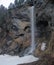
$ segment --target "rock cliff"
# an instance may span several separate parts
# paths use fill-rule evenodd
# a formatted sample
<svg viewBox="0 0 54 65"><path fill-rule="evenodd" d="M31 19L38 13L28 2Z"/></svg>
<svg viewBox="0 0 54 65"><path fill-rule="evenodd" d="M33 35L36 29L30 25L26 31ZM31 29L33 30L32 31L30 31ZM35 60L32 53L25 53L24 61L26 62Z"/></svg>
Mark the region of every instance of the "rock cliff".
<svg viewBox="0 0 54 65"><path fill-rule="evenodd" d="M31 28L30 13L30 7L32 7L28 4L26 4L20 7L21 8L17 7L13 8L8 10L8 14L5 21L8 23L3 25L3 28L0 27L0 54L4 54L17 55L22 56L26 53L25 52L27 53L30 47L31 43ZM34 3L35 9L35 13L34 11L35 17L35 41L36 49L35 49L33 54L36 56L41 57L46 54L49 54L54 57L54 49L53 51L54 47L54 3L53 5L52 1L48 0L41 0L39 1L35 0L35 5ZM46 43L44 44L46 45L44 51L42 50L41 49L42 43ZM5 29L6 24L7 25L7 26Z"/></svg>

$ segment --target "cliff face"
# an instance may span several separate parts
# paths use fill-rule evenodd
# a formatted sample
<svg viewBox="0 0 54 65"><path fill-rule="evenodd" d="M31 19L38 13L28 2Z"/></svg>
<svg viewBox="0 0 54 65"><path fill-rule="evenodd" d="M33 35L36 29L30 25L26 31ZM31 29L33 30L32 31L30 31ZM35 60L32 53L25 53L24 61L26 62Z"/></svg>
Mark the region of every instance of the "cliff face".
<svg viewBox="0 0 54 65"><path fill-rule="evenodd" d="M0 28L0 34L3 32L2 36L1 34L0 45L0 54L4 54L17 55L22 56L26 53L25 52L27 53L30 47L31 43L31 29L30 14L30 6L26 5L23 6L19 8L10 9L8 12L9 12L7 19L6 17L7 26L7 30L2 30L4 29ZM54 30L53 32L54 28L54 25L53 27L54 21L54 4L50 3L52 2L48 0L41 1L43 0L39 1L40 0L36 1L35 8L35 14L34 12L35 16L35 21L36 19L35 24L35 46L37 43L36 49L34 51L34 55L37 56L41 57L46 54L49 54L54 57L54 49L53 51L54 47L54 40L53 42L54 38L53 34L54 36ZM42 49L42 44L45 45L45 49ZM4 26L5 28L5 25Z"/></svg>
<svg viewBox="0 0 54 65"><path fill-rule="evenodd" d="M53 37L54 37L54 31L53 30L54 30L54 27L53 24L54 24L54 18L53 17L54 16L54 12L53 12L54 11L54 7L53 7L54 6L50 0L44 0L44 1L42 1L42 2L40 1L38 5L35 6L36 7L36 19L37 19L36 26L37 27L37 32L39 33L38 35L39 37L36 38L36 40L38 43L37 43L37 46L35 51L36 53L35 53L36 56L40 56L40 57L46 54L50 54L51 55L54 56L54 52L52 50L53 50L53 47L54 47L54 42L52 42L53 41ZM43 46L43 49L42 46ZM41 4L40 3L41 2ZM40 6L39 5L40 4ZM51 52L52 51L52 52Z"/></svg>
<svg viewBox="0 0 54 65"><path fill-rule="evenodd" d="M7 30L6 30L1 29L0 32L1 30L1 35L3 31L3 35L0 41L1 41L0 44L0 54L7 54L14 55L18 55L22 56L24 52L27 48L28 47L30 46L31 39L31 35L30 22L29 13L29 9L28 8L23 6L23 7L19 9L19 8L12 9L7 12L9 12L8 16L6 20L7 24ZM4 26L5 28L5 25Z"/></svg>

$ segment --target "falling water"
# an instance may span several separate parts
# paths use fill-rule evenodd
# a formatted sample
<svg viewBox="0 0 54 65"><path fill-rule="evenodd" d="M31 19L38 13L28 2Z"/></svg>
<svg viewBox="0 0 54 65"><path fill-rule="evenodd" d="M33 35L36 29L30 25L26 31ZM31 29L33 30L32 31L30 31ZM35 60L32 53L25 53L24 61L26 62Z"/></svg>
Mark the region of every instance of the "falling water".
<svg viewBox="0 0 54 65"><path fill-rule="evenodd" d="M35 27L34 23L35 25L34 16L34 7L33 5L30 9L31 19L31 44L30 53L34 53L33 52L35 48Z"/></svg>
<svg viewBox="0 0 54 65"><path fill-rule="evenodd" d="M34 6L30 6L32 7L29 7L30 12L30 16L31 26L31 46L29 48L28 47L24 53L24 55L33 54L33 52L35 48L35 27L34 23L35 25L34 16Z"/></svg>

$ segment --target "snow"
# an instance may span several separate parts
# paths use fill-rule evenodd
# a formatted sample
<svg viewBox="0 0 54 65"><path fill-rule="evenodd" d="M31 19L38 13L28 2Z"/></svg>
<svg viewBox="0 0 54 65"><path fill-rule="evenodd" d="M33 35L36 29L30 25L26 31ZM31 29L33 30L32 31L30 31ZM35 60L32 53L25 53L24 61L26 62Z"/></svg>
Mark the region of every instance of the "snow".
<svg viewBox="0 0 54 65"><path fill-rule="evenodd" d="M4 55L0 55L0 65L17 65L18 64L29 63L34 61L38 61L40 59L38 58L37 58L32 55L25 56L23 57L16 56Z"/></svg>
<svg viewBox="0 0 54 65"><path fill-rule="evenodd" d="M42 43L41 50L44 51L46 47L46 43Z"/></svg>

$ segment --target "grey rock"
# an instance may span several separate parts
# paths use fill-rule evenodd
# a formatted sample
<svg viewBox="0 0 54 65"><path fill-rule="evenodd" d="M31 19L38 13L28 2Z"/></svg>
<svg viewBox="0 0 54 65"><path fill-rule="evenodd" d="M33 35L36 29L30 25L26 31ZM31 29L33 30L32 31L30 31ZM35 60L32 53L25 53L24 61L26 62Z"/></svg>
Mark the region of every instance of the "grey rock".
<svg viewBox="0 0 54 65"><path fill-rule="evenodd" d="M2 49L0 49L0 55L2 53Z"/></svg>
<svg viewBox="0 0 54 65"><path fill-rule="evenodd" d="M12 42L13 41L7 41L7 45L10 46Z"/></svg>
<svg viewBox="0 0 54 65"><path fill-rule="evenodd" d="M14 51L9 52L8 54L13 56L14 55Z"/></svg>

